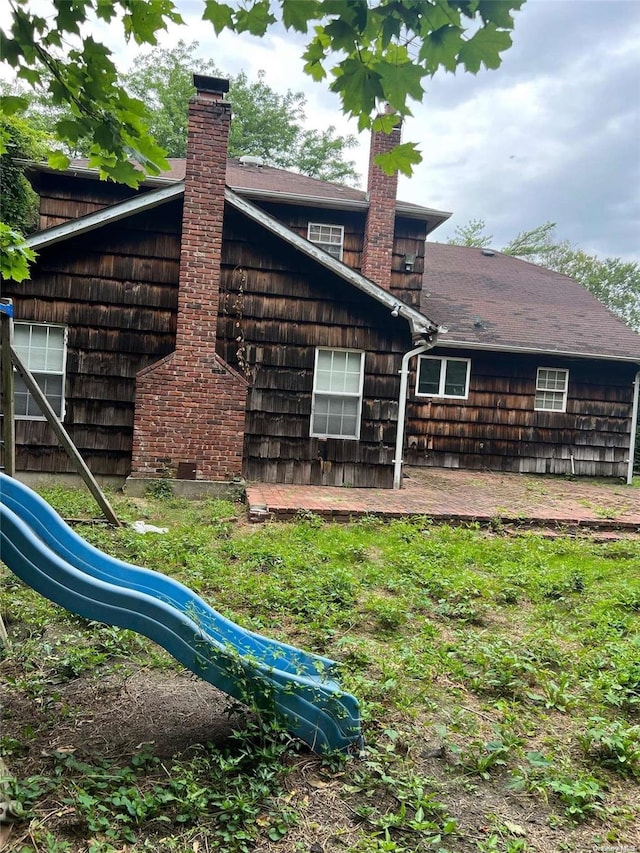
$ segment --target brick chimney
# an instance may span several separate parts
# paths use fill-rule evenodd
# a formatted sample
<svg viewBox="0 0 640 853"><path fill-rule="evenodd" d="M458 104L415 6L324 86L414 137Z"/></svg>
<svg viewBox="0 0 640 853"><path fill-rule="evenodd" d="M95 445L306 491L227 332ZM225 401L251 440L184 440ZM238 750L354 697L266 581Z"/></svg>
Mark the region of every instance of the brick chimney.
<svg viewBox="0 0 640 853"><path fill-rule="evenodd" d="M367 190L369 205L366 223L361 269L362 274L387 290L391 289L392 258L394 238L396 201L398 178L397 172L390 176L384 173L374 162L376 156L389 151L401 141L401 123L400 119L390 134L373 130L371 138Z"/></svg>
<svg viewBox="0 0 640 853"><path fill-rule="evenodd" d="M170 355L137 374L132 464L132 477L156 477L167 473L188 479L225 480L241 475L247 386L246 380L215 353L218 315L227 152L231 107L223 98L229 87L228 80L193 75L197 93L190 102L179 280L176 350Z"/></svg>

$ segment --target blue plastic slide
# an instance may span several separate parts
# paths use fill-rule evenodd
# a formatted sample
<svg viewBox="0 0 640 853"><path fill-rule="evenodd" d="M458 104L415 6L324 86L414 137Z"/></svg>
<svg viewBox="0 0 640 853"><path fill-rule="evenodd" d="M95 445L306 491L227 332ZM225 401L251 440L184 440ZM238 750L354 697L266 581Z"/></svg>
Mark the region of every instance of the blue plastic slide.
<svg viewBox="0 0 640 853"><path fill-rule="evenodd" d="M155 641L192 672L240 701L266 706L278 712L288 729L318 753L356 748L362 743L358 700L342 691L332 676L336 663L241 628L215 611L187 587L158 572L130 565L104 554L77 535L42 498L21 483L0 473L0 559L23 581L44 596L79 616L135 631Z"/></svg>

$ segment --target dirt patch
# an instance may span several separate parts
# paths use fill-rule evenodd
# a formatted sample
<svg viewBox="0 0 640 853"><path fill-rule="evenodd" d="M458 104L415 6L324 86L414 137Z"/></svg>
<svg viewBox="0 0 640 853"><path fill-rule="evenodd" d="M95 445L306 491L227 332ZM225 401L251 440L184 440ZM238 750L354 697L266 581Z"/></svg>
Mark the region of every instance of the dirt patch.
<svg viewBox="0 0 640 853"><path fill-rule="evenodd" d="M15 737L24 744L29 772L41 772L41 754L57 750L77 751L81 754L99 754L106 757L130 756L147 744L158 757L169 757L198 744L223 742L238 723L237 714L229 715L230 699L211 685L185 673L133 670L128 667L126 672L109 673L103 677L77 678L51 691L50 697L35 696L28 699L23 692L13 693L7 686L0 691L3 735Z"/></svg>

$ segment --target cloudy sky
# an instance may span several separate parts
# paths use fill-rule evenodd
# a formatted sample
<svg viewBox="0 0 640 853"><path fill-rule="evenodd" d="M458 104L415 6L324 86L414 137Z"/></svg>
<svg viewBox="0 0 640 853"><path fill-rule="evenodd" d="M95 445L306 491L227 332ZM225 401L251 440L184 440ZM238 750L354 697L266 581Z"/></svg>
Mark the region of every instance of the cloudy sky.
<svg viewBox="0 0 640 853"><path fill-rule="evenodd" d="M519 232L550 220L557 223L557 235L592 253L640 261L640 2L636 0L528 0L517 15L512 48L506 52L500 69L474 75L441 73L427 83L427 95L404 126L404 139L419 142L424 158L411 179L401 178L399 195L402 199L454 212L454 216L432 236L442 241L471 219L483 219L496 247L500 248ZM243 68L252 79L261 68L276 91L303 90L308 98L308 125L321 129L333 123L340 133L356 131L340 114L338 100L321 84L312 83L301 71L302 42L278 29L263 39L225 34L217 39L208 24L201 22L202 0L178 0L188 26L175 28L161 38L161 46L172 46L179 39L200 41L199 54L213 58L220 69L233 75ZM111 33L106 29L95 34L110 43L121 68L126 69L139 49L110 41ZM350 153L363 176L366 172L368 137L362 134L360 149Z"/></svg>
<svg viewBox="0 0 640 853"><path fill-rule="evenodd" d="M404 139L419 142L425 159L411 179L401 178L399 195L405 200L454 212L453 218L432 237L443 240L471 219L484 219L497 247L504 245L518 232L550 220L557 223L557 235L595 254L640 260L640 3L635 0L528 0L516 17L513 47L505 53L501 69L477 74L440 74L428 82L426 95L404 127ZM202 6L196 0L180 4L189 26L168 34L163 43L169 45L179 38L199 40L201 54L213 57L220 68L231 74L243 68L251 77L264 68L269 84L278 91L303 90L307 96L309 125L321 128L334 123L340 132L356 131L341 117L337 100L322 84L315 84L301 73L300 44L281 31L261 40L235 36L213 39L198 19ZM354 155L360 172L365 175L369 140L363 134L360 148Z"/></svg>

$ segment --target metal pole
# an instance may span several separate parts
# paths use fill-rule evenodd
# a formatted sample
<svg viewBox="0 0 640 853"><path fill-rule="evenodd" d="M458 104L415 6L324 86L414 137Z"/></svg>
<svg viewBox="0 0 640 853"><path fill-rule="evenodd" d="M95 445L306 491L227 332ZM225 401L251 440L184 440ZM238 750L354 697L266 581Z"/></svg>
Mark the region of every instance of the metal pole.
<svg viewBox="0 0 640 853"><path fill-rule="evenodd" d="M436 344L433 343L424 343L411 350L404 354L402 361L400 373L401 377L400 389L398 405L398 414L394 466L393 489L399 489L402 487L402 476L403 450L405 430L406 399L407 395L409 361L413 357L429 350Z"/></svg>
<svg viewBox="0 0 640 853"><path fill-rule="evenodd" d="M120 526L119 520L69 435L55 413L34 377L22 361L15 348L11 346L11 359L37 403L62 446L73 460L77 470L108 520L116 526Z"/></svg>
<svg viewBox="0 0 640 853"><path fill-rule="evenodd" d="M14 380L13 368L11 358L11 349L13 345L13 305L11 299L1 298L0 303L0 333L1 347L0 351L1 371L2 410L3 418L2 434L3 444L3 465L5 473L9 476L15 476L15 413Z"/></svg>

